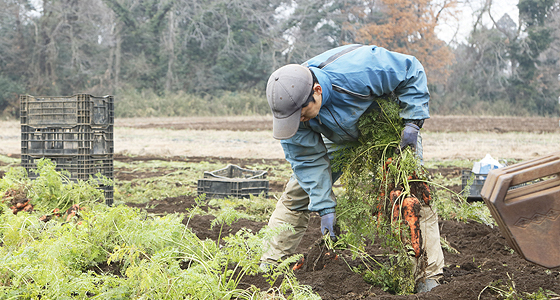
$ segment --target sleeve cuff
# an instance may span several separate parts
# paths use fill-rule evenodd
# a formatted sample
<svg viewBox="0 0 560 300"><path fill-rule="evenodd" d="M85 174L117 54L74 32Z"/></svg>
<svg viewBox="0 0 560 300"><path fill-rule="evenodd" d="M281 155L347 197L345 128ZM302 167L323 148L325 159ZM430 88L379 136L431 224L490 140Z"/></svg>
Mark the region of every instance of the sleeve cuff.
<svg viewBox="0 0 560 300"><path fill-rule="evenodd" d="M424 123L424 119L416 120L418 119L404 119L404 123L410 123L414 124L420 128L422 128Z"/></svg>
<svg viewBox="0 0 560 300"><path fill-rule="evenodd" d="M318 211L319 215L322 216L327 215L325 214L333 213L335 212L335 208L325 208L327 209L322 209Z"/></svg>

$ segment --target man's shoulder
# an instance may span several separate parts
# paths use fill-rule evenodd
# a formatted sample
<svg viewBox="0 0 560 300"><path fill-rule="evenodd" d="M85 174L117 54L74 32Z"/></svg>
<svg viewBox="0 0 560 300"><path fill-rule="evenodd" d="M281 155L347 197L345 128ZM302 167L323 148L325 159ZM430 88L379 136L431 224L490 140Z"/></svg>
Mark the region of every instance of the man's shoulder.
<svg viewBox="0 0 560 300"><path fill-rule="evenodd" d="M303 64L304 66L311 67L319 67L319 66L330 58L339 53L341 53L348 49L352 48L361 49L361 48L368 49L376 46L367 46L359 44L348 44L350 45L345 45L330 49L310 59Z"/></svg>

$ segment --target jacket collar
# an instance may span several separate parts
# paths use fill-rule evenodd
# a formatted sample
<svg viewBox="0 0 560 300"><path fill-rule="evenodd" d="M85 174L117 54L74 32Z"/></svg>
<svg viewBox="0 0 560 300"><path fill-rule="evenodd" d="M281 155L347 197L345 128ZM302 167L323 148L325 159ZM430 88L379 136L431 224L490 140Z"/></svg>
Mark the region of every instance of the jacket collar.
<svg viewBox="0 0 560 300"><path fill-rule="evenodd" d="M332 93L332 84L330 79L326 72L324 70L314 67L310 67L310 68L313 72L317 78L318 81L322 89L322 107L327 104L330 100L330 97Z"/></svg>

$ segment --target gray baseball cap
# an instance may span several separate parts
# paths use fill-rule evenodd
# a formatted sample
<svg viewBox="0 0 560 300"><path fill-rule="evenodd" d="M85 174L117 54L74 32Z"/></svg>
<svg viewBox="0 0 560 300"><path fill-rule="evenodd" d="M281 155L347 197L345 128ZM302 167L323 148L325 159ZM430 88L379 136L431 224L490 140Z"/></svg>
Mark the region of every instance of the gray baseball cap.
<svg viewBox="0 0 560 300"><path fill-rule="evenodd" d="M313 82L311 71L307 68L297 64L290 64L280 68L271 74L267 84L266 92L268 102L273 114L273 137L277 139L287 139L292 137L297 132L300 122L302 105L305 103L311 93Z"/></svg>

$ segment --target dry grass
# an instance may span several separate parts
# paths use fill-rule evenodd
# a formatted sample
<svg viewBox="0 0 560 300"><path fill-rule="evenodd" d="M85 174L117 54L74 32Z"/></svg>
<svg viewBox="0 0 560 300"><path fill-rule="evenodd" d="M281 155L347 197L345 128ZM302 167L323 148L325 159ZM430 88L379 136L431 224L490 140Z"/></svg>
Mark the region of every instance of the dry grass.
<svg viewBox="0 0 560 300"><path fill-rule="evenodd" d="M271 131L259 131L249 132L245 131L187 130L149 129L141 129L118 127L115 130L115 152L136 155L188 156L205 156L251 158L284 158L283 152L279 142L273 138Z"/></svg>
<svg viewBox="0 0 560 300"><path fill-rule="evenodd" d="M497 159L507 159L526 160L554 152L558 151L560 139L560 133L556 132L552 133L536 133L514 132L503 133L479 132L441 133L428 132L423 134L424 156L426 160L465 159L473 159L477 160L483 158L487 153Z"/></svg>
<svg viewBox="0 0 560 300"><path fill-rule="evenodd" d="M244 131L188 130L176 130L152 128L145 129L126 127L147 124L159 124L179 122L201 122L209 118L176 118L172 119L124 119L116 121L114 132L115 152L124 154L137 155L182 156L205 156L251 158L281 158L285 157L279 142L273 138L270 130L248 132ZM477 160L488 154L497 159L508 159L525 160L558 151L560 132L538 133L508 132L504 133L484 132L423 132L424 154L426 160L469 159ZM0 121L0 154L19 154L21 149L20 134L20 126L18 121Z"/></svg>

